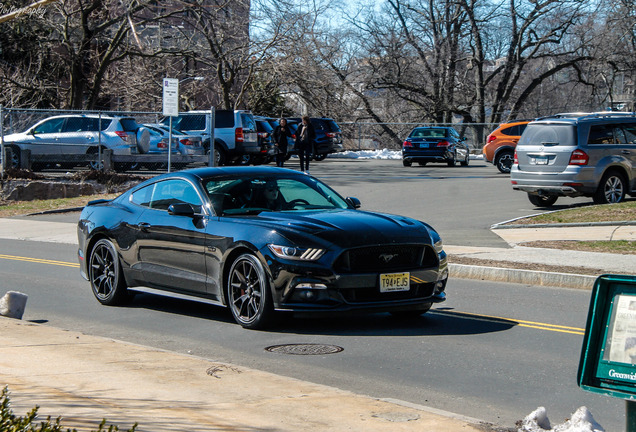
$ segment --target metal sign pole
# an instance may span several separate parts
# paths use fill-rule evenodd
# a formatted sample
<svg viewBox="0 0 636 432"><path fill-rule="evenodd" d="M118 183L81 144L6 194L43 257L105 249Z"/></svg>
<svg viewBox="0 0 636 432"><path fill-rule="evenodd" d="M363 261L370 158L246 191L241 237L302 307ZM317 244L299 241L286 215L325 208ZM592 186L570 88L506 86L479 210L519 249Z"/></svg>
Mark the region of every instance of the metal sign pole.
<svg viewBox="0 0 636 432"><path fill-rule="evenodd" d="M99 113L98 124L99 131L98 136L98 160L96 166L100 168L97 169L100 170L104 171L105 166L102 162L102 147L101 143L102 133L102 116L101 112Z"/></svg>
<svg viewBox="0 0 636 432"><path fill-rule="evenodd" d="M636 401L626 400L626 432L636 432Z"/></svg>
<svg viewBox="0 0 636 432"><path fill-rule="evenodd" d="M170 173L171 171L171 155L172 135L172 121L173 117L171 115L169 118L169 130L168 151L168 159L167 163L168 165L167 172Z"/></svg>
<svg viewBox="0 0 636 432"><path fill-rule="evenodd" d="M211 106L210 111L210 135L209 158L209 166L213 167L216 166L216 159L215 136L215 108Z"/></svg>

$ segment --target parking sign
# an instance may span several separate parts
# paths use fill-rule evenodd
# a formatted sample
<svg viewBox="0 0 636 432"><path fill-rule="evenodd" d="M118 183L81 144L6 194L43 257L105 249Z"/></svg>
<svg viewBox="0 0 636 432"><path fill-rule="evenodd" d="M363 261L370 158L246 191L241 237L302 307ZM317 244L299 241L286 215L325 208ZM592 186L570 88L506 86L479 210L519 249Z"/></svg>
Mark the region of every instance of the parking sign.
<svg viewBox="0 0 636 432"><path fill-rule="evenodd" d="M179 80L174 78L163 78L163 116L173 116L175 117L179 115Z"/></svg>

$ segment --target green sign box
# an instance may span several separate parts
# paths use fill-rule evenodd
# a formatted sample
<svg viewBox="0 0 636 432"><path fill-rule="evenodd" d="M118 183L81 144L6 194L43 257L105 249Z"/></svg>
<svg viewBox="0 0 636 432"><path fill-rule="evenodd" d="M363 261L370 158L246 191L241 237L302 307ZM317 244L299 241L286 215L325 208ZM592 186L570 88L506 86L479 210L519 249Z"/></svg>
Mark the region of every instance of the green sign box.
<svg viewBox="0 0 636 432"><path fill-rule="evenodd" d="M577 378L579 386L584 390L632 401L636 401L636 277L621 275L603 275L596 279L592 294Z"/></svg>

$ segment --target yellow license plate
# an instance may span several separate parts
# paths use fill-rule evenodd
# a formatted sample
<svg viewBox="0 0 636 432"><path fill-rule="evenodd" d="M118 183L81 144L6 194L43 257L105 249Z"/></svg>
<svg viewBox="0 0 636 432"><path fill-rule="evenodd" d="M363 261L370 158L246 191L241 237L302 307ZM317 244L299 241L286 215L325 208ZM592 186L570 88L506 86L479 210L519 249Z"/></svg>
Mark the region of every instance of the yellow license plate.
<svg viewBox="0 0 636 432"><path fill-rule="evenodd" d="M406 272L407 273L402 273L380 274L380 292L387 292L410 291L410 273Z"/></svg>

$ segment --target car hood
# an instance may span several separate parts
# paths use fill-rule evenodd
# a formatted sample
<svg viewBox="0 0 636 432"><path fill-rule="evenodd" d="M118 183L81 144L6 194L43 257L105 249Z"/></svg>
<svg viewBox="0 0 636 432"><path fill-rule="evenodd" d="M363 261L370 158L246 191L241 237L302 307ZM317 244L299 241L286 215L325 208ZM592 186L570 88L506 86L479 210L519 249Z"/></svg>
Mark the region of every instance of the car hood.
<svg viewBox="0 0 636 432"><path fill-rule="evenodd" d="M426 243L433 244L429 230L433 230L430 226L414 219L402 216L355 210L341 209L343 210L315 211L274 212L263 212L258 215L242 219L244 223L260 225L269 229L274 229L280 234L291 240L297 240L297 236L305 237L309 235L344 247L355 247L373 244L407 243Z"/></svg>

